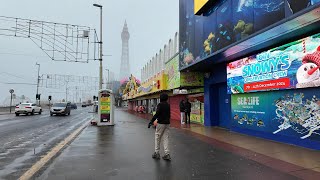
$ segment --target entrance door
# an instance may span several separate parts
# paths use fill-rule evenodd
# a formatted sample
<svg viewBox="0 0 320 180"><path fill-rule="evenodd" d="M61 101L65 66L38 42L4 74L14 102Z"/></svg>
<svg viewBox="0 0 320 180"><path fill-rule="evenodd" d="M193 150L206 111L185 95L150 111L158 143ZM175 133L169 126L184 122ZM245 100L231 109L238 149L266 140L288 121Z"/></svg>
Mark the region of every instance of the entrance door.
<svg viewBox="0 0 320 180"><path fill-rule="evenodd" d="M218 104L219 118L219 123L218 123L220 127L228 128L229 130L231 123L231 101L230 94L227 94L227 84L225 83L223 83L218 85L218 99L219 106Z"/></svg>
<svg viewBox="0 0 320 180"><path fill-rule="evenodd" d="M224 127L229 129L231 125L231 107L230 100L231 102L231 97L227 92L227 84L225 83L218 83L220 84L215 84L211 86L210 91L210 117L211 125L216 126Z"/></svg>

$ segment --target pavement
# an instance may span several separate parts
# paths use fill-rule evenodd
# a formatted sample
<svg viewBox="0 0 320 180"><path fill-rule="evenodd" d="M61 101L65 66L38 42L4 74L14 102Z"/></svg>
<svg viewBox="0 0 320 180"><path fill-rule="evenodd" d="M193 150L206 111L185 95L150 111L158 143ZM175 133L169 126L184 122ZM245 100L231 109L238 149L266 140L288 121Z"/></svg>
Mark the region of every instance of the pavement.
<svg viewBox="0 0 320 180"><path fill-rule="evenodd" d="M23 115L16 117L15 114L0 115L0 179L17 179L36 162L49 152L56 145L75 130L84 124L89 122L92 115L88 113L91 109L89 108L80 108L77 110L72 110L70 116L50 116L49 112L46 108L41 115L36 114L32 116L27 116Z"/></svg>
<svg viewBox="0 0 320 180"><path fill-rule="evenodd" d="M288 179L308 179L283 170L283 169L266 165L258 161L249 158L243 154L244 152L241 148L231 147L221 142L208 137L203 137L179 127L172 123L170 130L170 146L172 161L155 160L150 157L154 151L154 128L147 129L148 121L138 114L132 114L120 109L115 110L116 126L104 127L88 126L58 157L45 167L34 179L42 179L52 180L61 179L97 179L124 180L128 179L132 180L139 179L157 180L212 179L257 179L261 180L268 179L279 179L283 180ZM316 173L310 179L319 179ZM283 161L272 161L278 163ZM160 154L163 155L162 149Z"/></svg>

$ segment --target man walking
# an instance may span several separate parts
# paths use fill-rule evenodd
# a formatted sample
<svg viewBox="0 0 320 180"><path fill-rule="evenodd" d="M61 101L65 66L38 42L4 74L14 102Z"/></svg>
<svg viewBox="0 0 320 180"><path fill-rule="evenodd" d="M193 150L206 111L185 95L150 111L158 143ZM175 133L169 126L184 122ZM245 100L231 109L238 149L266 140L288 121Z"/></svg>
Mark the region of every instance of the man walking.
<svg viewBox="0 0 320 180"><path fill-rule="evenodd" d="M179 105L181 117L181 124L185 124L185 104L184 100L181 100L180 104Z"/></svg>
<svg viewBox="0 0 320 180"><path fill-rule="evenodd" d="M155 151L153 155L152 154L152 158L156 159L160 159L160 144L161 140L163 141L164 151L165 155L162 158L169 161L171 160L169 148L169 136L170 116L170 106L167 101L168 99L168 95L164 93L160 95L160 102L157 106L156 114L154 115L152 119L149 123L148 128L153 125L154 122L157 118L157 122L155 136Z"/></svg>
<svg viewBox="0 0 320 180"><path fill-rule="evenodd" d="M188 124L189 123L190 125L190 118L191 108L191 104L187 98L186 97L185 108L185 112L186 124Z"/></svg>

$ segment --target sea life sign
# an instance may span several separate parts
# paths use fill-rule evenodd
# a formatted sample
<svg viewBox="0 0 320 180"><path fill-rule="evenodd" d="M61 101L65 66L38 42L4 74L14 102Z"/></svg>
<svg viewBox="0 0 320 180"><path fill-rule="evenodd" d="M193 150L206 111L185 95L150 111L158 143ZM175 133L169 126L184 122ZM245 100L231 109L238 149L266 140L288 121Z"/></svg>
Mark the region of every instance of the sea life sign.
<svg viewBox="0 0 320 180"><path fill-rule="evenodd" d="M289 89L315 87L320 86L320 34L317 34L282 46L281 46L259 54L244 58L234 62L229 63L227 66L227 75L228 93L233 94L250 92L274 90Z"/></svg>
<svg viewBox="0 0 320 180"><path fill-rule="evenodd" d="M309 88L303 89L281 91L276 91L272 93L264 92L237 94L231 96L231 105L232 109L231 116L232 126L256 131L260 131L276 135L294 137L298 139L307 139L319 142L320 138L320 92L315 88Z"/></svg>

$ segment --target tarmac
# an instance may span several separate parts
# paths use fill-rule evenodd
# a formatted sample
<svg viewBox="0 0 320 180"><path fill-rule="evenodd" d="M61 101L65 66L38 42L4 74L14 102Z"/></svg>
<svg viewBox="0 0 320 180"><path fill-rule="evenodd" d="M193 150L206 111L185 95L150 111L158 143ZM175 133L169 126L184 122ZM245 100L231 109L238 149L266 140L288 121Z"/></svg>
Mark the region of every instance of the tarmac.
<svg viewBox="0 0 320 180"><path fill-rule="evenodd" d="M197 180L216 179L257 179L261 180L266 179L279 179L283 180L288 179L319 179L318 173L313 171L309 171L309 176L298 175L292 172L296 172L295 165L274 159L272 162L281 166L291 168L291 171L286 171L280 167L267 165L256 159L249 158L248 154L253 153L234 146L229 146L222 142L211 138L202 136L179 127L175 121L170 129L170 148L172 161L158 160L152 159L151 155L154 151L154 128L147 129L148 120L142 115L130 113L118 108L115 112L116 121L114 126L103 127L89 126L40 174L34 179L46 179L50 180L63 179L97 179L124 180L128 179L133 180L137 179L156 180L176 180L193 179ZM256 154L259 158L264 156ZM163 155L162 149L160 154Z"/></svg>

